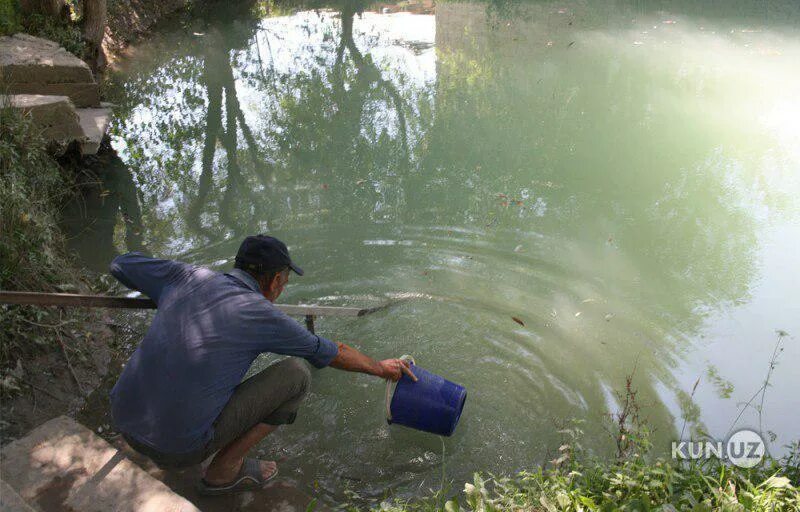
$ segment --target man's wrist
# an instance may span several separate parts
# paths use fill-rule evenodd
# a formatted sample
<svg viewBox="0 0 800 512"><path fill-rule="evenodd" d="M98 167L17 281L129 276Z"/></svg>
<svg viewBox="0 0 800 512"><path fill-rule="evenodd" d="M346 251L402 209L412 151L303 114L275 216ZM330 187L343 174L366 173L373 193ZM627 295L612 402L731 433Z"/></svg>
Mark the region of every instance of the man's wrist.
<svg viewBox="0 0 800 512"><path fill-rule="evenodd" d="M373 360L371 366L370 372L369 373L375 376L380 378L384 378L385 373L383 367L379 361Z"/></svg>

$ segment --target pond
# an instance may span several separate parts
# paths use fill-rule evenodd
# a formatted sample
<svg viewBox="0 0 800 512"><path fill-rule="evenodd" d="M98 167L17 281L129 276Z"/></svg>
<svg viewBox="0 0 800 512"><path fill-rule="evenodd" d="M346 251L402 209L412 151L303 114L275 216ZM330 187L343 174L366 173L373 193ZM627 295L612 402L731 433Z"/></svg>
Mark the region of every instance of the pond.
<svg viewBox="0 0 800 512"><path fill-rule="evenodd" d="M609 415L618 410L627 375L632 375L642 416L654 431L655 449L668 453L670 441L704 430L718 439L743 426L763 430L774 455L797 436L800 421L800 301L800 202L800 9L795 2L647 2L649 1L358 4L349 1L300 4L242 3L226 9L200 8L193 19L165 27L154 40L135 49L108 89L117 111L104 181L65 217L76 233L72 242L88 266L103 268L116 252L137 249L227 270L242 236L263 231L285 240L307 275L293 278L282 302L370 306L392 301L389 309L358 319L319 318L317 332L381 358L413 354L420 365L466 386L470 394L456 435L443 439L385 424L382 382L329 369L314 373L313 392L296 424L269 437L262 446L268 454L285 458L281 472L324 499L340 499L350 491L368 499L438 489L443 477L459 486L475 471L512 472L551 460L573 420L582 420L583 444L602 457L614 454ZM760 393L774 354L777 360L763 401Z"/></svg>

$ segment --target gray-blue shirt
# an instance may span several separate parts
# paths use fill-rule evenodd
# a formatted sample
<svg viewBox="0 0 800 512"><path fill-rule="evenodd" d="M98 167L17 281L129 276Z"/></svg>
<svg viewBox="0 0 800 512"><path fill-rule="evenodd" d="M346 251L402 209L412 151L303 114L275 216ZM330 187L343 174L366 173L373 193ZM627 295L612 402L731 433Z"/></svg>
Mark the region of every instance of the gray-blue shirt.
<svg viewBox="0 0 800 512"><path fill-rule="evenodd" d="M213 424L256 357L265 352L303 357L317 368L326 367L338 353L338 346L330 340L312 334L278 309L260 293L256 279L239 269L223 274L201 267L169 260L150 258L137 252L116 257L110 266L111 274L129 288L140 291L156 302L158 309L144 338L126 365L111 393L112 415L117 429L138 441L163 453L183 454L204 448L213 435Z"/></svg>

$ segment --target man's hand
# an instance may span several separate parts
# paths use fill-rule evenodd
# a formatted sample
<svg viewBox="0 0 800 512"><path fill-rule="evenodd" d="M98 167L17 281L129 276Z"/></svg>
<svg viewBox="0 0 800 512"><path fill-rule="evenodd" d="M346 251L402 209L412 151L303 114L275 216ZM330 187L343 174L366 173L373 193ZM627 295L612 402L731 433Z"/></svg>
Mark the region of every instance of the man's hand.
<svg viewBox="0 0 800 512"><path fill-rule="evenodd" d="M393 381L398 381L404 373L410 377L415 382L418 380L410 369L410 363L400 359L387 359L378 362L382 370L381 378L389 379Z"/></svg>
<svg viewBox="0 0 800 512"><path fill-rule="evenodd" d="M394 381L398 381L404 373L410 377L415 383L418 379L413 374L410 369L410 364L400 359L388 359L381 361L376 361L358 351L358 350L343 343L338 343L338 354L331 362L329 366L343 370L359 372Z"/></svg>

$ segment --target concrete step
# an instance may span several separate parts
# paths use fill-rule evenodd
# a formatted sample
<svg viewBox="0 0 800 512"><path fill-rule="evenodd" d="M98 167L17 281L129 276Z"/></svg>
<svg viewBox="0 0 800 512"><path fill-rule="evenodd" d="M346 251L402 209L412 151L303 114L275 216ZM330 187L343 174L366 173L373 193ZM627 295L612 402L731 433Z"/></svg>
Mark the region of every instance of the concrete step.
<svg viewBox="0 0 800 512"><path fill-rule="evenodd" d="M97 83L69 83L51 84L40 82L21 83L19 82L8 82L7 92L11 94L33 94L63 96L67 96L73 103L77 107L95 107L100 104L99 87Z"/></svg>
<svg viewBox="0 0 800 512"><path fill-rule="evenodd" d="M20 33L13 36L0 37L0 82L4 83L5 92L9 94L34 94L68 96L76 107L99 107L99 88L88 65L82 60L70 53L53 41Z"/></svg>
<svg viewBox="0 0 800 512"><path fill-rule="evenodd" d="M25 502L14 489L2 480L0 480L0 512L38 512L38 509L35 509Z"/></svg>
<svg viewBox="0 0 800 512"><path fill-rule="evenodd" d="M110 107L84 108L76 109L70 99L66 96L59 96L32 94L18 94L4 97L2 103L19 110L30 117L37 127L42 130L42 136L48 140L55 143L57 154L61 154L72 141L79 141L82 155L96 154L110 122L112 113Z"/></svg>
<svg viewBox="0 0 800 512"><path fill-rule="evenodd" d="M63 146L74 140L82 139L84 135L80 125L80 118L68 97L64 96L32 95L11 95L4 98L2 104L7 105L29 116L33 122L41 131L42 137Z"/></svg>
<svg viewBox="0 0 800 512"><path fill-rule="evenodd" d="M132 512L200 512L194 505L174 492L126 458L123 452L115 448L86 428L62 415L33 430L26 436L7 445L0 454L0 473L7 484L32 507L38 507L42 512L61 511L103 512L107 511Z"/></svg>

